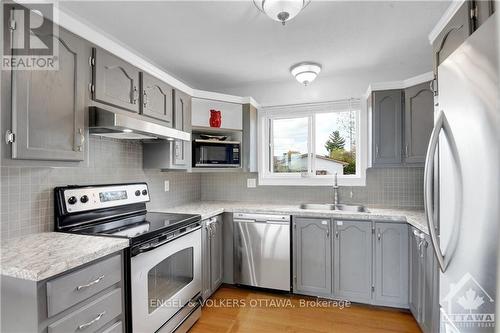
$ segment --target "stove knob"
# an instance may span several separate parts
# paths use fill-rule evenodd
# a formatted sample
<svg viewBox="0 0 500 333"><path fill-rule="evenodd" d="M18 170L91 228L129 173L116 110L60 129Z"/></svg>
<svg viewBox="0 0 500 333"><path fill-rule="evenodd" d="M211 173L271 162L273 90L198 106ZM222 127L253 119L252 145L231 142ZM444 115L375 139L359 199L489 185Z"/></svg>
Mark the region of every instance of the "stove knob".
<svg viewBox="0 0 500 333"><path fill-rule="evenodd" d="M72 196L68 198L68 203L71 205L73 205L77 203L77 198L74 196Z"/></svg>
<svg viewBox="0 0 500 333"><path fill-rule="evenodd" d="M147 193L147 190L143 189L145 190L142 190L142 195L147 195L148 191Z"/></svg>
<svg viewBox="0 0 500 333"><path fill-rule="evenodd" d="M82 203L86 203L90 200L89 199L87 195L84 195L80 198L80 202Z"/></svg>
<svg viewBox="0 0 500 333"><path fill-rule="evenodd" d="M140 190L136 190L135 192L135 196L140 196L141 192Z"/></svg>

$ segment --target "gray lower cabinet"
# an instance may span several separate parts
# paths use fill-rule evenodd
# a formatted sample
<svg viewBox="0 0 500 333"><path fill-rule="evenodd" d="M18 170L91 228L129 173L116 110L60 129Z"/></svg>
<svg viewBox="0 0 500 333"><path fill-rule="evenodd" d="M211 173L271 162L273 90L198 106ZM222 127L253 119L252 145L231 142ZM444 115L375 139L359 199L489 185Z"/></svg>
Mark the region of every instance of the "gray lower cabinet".
<svg viewBox="0 0 500 333"><path fill-rule="evenodd" d="M434 101L434 94L430 87L430 82L427 82L405 89L404 132L404 164L424 165L428 144L433 127Z"/></svg>
<svg viewBox="0 0 500 333"><path fill-rule="evenodd" d="M90 56L90 45L84 40L60 27L58 36L50 35L58 49L58 70L15 70L11 72L12 98L12 152L12 158L19 159L65 161L84 161L84 149L86 141L85 118L88 95L88 83L90 79L88 60ZM15 29L13 33L13 41L24 38L22 30Z"/></svg>
<svg viewBox="0 0 500 333"><path fill-rule="evenodd" d="M439 304L437 295L439 294L438 285L439 274L437 264L435 260L429 236L413 228L409 231L410 243L409 250L410 248L409 259L410 271L409 281L410 285L409 290L409 300L410 310L424 333L436 332L439 327Z"/></svg>
<svg viewBox="0 0 500 333"><path fill-rule="evenodd" d="M373 110L372 121L372 131L373 135L372 140L372 164L374 167L385 166L396 166L401 164L402 158L402 96L403 94L401 90L387 90L385 91L375 91L372 95Z"/></svg>
<svg viewBox="0 0 500 333"><path fill-rule="evenodd" d="M295 293L317 296L331 296L332 292L332 256L331 223L330 219L325 219L294 217L293 222L294 229L293 234L293 261L294 279L293 288Z"/></svg>
<svg viewBox="0 0 500 333"><path fill-rule="evenodd" d="M1 309L2 313L1 332L38 332L57 333L80 332L105 332L112 333L125 332L125 322L124 301L125 297L123 257L123 253L119 252L54 277L39 282L19 279L3 276L1 281L2 301ZM23 320L19 320L19 313L22 313Z"/></svg>
<svg viewBox="0 0 500 333"><path fill-rule="evenodd" d="M219 287L223 281L223 224L222 215L218 215L218 216L202 221L202 246L203 250L202 261L202 296L204 300L208 299Z"/></svg>
<svg viewBox="0 0 500 333"><path fill-rule="evenodd" d="M348 300L356 302L370 303L372 294L372 224L368 221L334 221L334 230L335 234L334 245L334 257L333 272L334 276L333 291L334 297Z"/></svg>
<svg viewBox="0 0 500 333"><path fill-rule="evenodd" d="M91 60L93 65L93 100L129 111L139 114L140 108L139 96L140 82L140 73L139 69L110 53L100 48L93 48L93 59Z"/></svg>
<svg viewBox="0 0 500 333"><path fill-rule="evenodd" d="M146 73L141 73L141 90L142 94L141 99L141 112L142 114L162 121L166 123L165 125L169 127L173 127L173 87Z"/></svg>
<svg viewBox="0 0 500 333"><path fill-rule="evenodd" d="M293 289L294 293L307 295L346 300L362 303L402 308L408 308L408 232L406 223L388 222L375 222L364 220L335 220L293 216L293 266L294 282Z"/></svg>
<svg viewBox="0 0 500 333"><path fill-rule="evenodd" d="M385 223L375 222L375 233L374 260L375 264L374 275L375 282L374 295L374 304L398 307L408 307L408 228L406 224L398 223Z"/></svg>

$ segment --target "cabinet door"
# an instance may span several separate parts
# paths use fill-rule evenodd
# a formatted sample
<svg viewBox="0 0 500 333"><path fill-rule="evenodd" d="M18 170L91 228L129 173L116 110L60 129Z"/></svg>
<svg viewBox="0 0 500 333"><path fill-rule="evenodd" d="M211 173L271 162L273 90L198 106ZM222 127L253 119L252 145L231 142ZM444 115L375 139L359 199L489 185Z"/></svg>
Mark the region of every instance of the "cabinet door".
<svg viewBox="0 0 500 333"><path fill-rule="evenodd" d="M390 90L388 91L377 91L373 93L373 158L373 166L401 165L402 128L402 90Z"/></svg>
<svg viewBox="0 0 500 333"><path fill-rule="evenodd" d="M209 220L204 220L202 223L202 227L201 231L202 237L202 298L205 300L210 297L211 293L210 272L210 257L211 259L210 250L210 240L211 234L209 228L210 228L209 224Z"/></svg>
<svg viewBox="0 0 500 333"><path fill-rule="evenodd" d="M304 294L330 296L332 291L332 285L331 274L332 270L331 261L332 257L331 254L330 219L294 218L294 260L295 264L294 285L295 292Z"/></svg>
<svg viewBox="0 0 500 333"><path fill-rule="evenodd" d="M142 78L141 82L142 86L141 113L147 116L164 121L168 127L172 127L173 95L173 88L167 84L146 73L141 73Z"/></svg>
<svg viewBox="0 0 500 333"><path fill-rule="evenodd" d="M472 32L470 17L470 1L465 1L463 4L434 41L433 45L434 63L434 71L437 76L437 67L455 50L463 43Z"/></svg>
<svg viewBox="0 0 500 333"><path fill-rule="evenodd" d="M429 236L426 236L422 245L422 283L422 309L420 322L422 329L425 333L429 333L433 332L434 320L436 320L439 315L439 305L435 296L436 292L434 282L438 273L438 268L436 264Z"/></svg>
<svg viewBox="0 0 500 333"><path fill-rule="evenodd" d="M425 160L427 148L431 133L433 128L434 100L434 96L433 92L430 88L430 82L426 82L405 90L405 108L404 121L405 125L404 159L405 163L410 164L423 164Z"/></svg>
<svg viewBox="0 0 500 333"><path fill-rule="evenodd" d="M139 96L139 84L140 78L139 70L130 64L119 58L99 48L93 48L94 60L94 73L93 77L94 91L93 96L94 100L130 111L138 113L140 109Z"/></svg>
<svg viewBox="0 0 500 333"><path fill-rule="evenodd" d="M174 90L174 128L184 131L191 132L191 97L184 93L178 90ZM191 142L187 142L178 140L173 142L174 149L173 152L173 164L179 166L186 166L186 167L190 164Z"/></svg>
<svg viewBox="0 0 500 333"><path fill-rule="evenodd" d="M222 219L221 215L213 218L213 222L210 224L212 233L210 244L210 255L211 287L211 291L212 293L216 291L222 283L223 277L223 240Z"/></svg>
<svg viewBox="0 0 500 333"><path fill-rule="evenodd" d="M60 28L58 36L51 36L57 45L59 70L12 70L12 130L15 136L12 148L12 158L17 159L75 161L84 160L85 128L85 118L88 95L88 85L90 78L90 69L87 61L90 56L90 46L82 39ZM13 31L13 40L24 38L23 33L17 29Z"/></svg>
<svg viewBox="0 0 500 333"><path fill-rule="evenodd" d="M375 263L375 303L381 305L404 307L408 307L408 229L406 224L394 223L376 223Z"/></svg>
<svg viewBox="0 0 500 333"><path fill-rule="evenodd" d="M421 271L420 240L418 236L419 232L415 228L411 228L409 232L409 301L409 307L415 319L419 322L421 318L420 310L421 302Z"/></svg>
<svg viewBox="0 0 500 333"><path fill-rule="evenodd" d="M348 299L352 301L359 302L369 303L371 299L372 289L372 223L368 221L334 221L335 236L334 245L334 262L333 266L334 276L334 296L339 298Z"/></svg>

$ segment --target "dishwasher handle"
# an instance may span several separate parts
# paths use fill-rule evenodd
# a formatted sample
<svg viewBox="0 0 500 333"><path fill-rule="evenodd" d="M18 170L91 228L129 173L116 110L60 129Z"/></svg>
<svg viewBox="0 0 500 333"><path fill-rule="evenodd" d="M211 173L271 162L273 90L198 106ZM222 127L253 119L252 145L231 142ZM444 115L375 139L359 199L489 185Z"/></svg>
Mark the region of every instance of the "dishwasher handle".
<svg viewBox="0 0 500 333"><path fill-rule="evenodd" d="M288 221L283 221L269 220L265 220L245 219L233 219L233 223L250 223L263 224L282 225L288 225L291 223Z"/></svg>
<svg viewBox="0 0 500 333"><path fill-rule="evenodd" d="M288 215L269 214L249 213L234 213L233 217L233 221L237 221L260 222L271 223L280 222L284 222L288 224L290 223L290 216Z"/></svg>

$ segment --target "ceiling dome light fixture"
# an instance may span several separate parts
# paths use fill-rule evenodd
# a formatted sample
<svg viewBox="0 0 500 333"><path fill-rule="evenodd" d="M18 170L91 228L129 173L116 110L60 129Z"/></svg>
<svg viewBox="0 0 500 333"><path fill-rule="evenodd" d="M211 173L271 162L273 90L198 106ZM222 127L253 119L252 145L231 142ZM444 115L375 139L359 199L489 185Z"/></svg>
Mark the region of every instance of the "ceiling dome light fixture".
<svg viewBox="0 0 500 333"><path fill-rule="evenodd" d="M320 64L309 62L302 62L291 67L290 70L291 74L296 78L296 80L306 86L315 80L315 79L320 72L322 68Z"/></svg>
<svg viewBox="0 0 500 333"><path fill-rule="evenodd" d="M262 12L272 19L280 22L284 25L288 21L296 16L309 4L311 0L253 0L255 6Z"/></svg>

